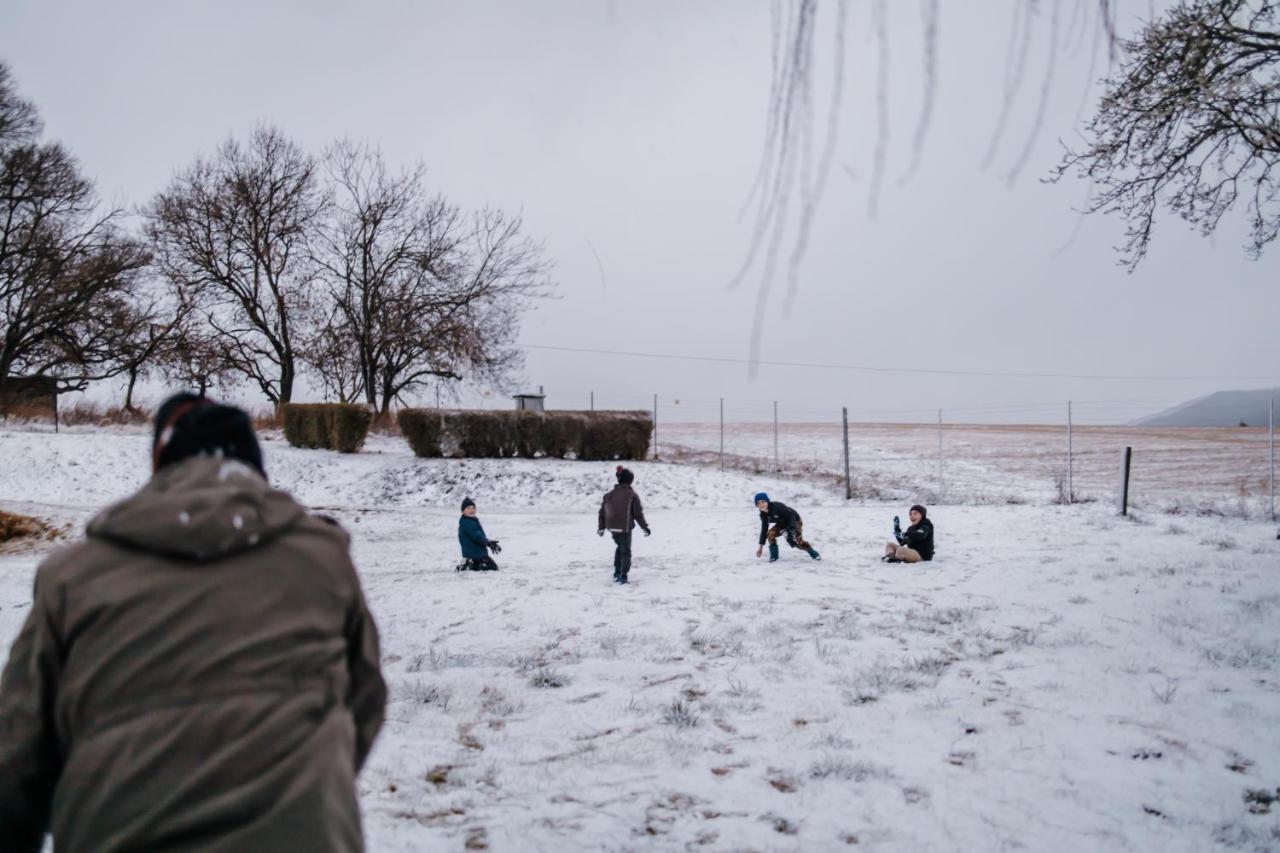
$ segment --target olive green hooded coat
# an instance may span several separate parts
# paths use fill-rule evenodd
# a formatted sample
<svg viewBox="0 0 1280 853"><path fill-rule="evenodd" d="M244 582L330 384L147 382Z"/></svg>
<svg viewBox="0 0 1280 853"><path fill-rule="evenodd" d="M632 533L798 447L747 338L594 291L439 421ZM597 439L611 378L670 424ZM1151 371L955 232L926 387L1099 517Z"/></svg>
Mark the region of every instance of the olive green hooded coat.
<svg viewBox="0 0 1280 853"><path fill-rule="evenodd" d="M363 849L355 779L381 726L387 692L380 671L377 633L349 555L348 536L336 525L309 515L288 494L272 489L256 471L236 461L201 456L163 468L139 493L99 514L88 526L86 539L51 555L37 570L31 611L14 644L0 683L0 846L6 851L39 851L43 835L51 830L57 851L355 851Z"/></svg>

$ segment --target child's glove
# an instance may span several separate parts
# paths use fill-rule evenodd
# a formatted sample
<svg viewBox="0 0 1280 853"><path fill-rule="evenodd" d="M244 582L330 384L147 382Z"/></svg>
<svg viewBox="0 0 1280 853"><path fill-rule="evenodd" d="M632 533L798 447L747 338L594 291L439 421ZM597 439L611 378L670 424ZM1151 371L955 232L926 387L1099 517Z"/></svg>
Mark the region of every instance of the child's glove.
<svg viewBox="0 0 1280 853"><path fill-rule="evenodd" d="M647 527L643 528L643 532L646 537L650 536L651 534L651 529Z"/></svg>
<svg viewBox="0 0 1280 853"><path fill-rule="evenodd" d="M598 529L597 531L597 535L601 537L603 537L605 531L602 529Z"/></svg>
<svg viewBox="0 0 1280 853"><path fill-rule="evenodd" d="M497 554L501 553L501 548L497 540L488 540L487 545L488 547L493 553Z"/></svg>

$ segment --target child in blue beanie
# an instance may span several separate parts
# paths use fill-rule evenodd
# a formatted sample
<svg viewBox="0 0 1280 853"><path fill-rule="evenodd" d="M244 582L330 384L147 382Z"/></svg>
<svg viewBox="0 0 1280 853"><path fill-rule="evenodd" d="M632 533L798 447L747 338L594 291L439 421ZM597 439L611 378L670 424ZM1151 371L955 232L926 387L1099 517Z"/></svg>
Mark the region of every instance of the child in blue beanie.
<svg viewBox="0 0 1280 853"><path fill-rule="evenodd" d="M457 571L497 571L498 567L495 561L487 554L486 549L492 550L494 554L502 552L498 541L487 539L485 532L476 515L476 506L473 500L468 497L463 500L461 507L462 514L459 521L458 536L464 561L457 566Z"/></svg>
<svg viewBox="0 0 1280 853"><path fill-rule="evenodd" d="M769 563L779 560L778 536L783 536L790 547L805 550L813 560L820 560L820 555L802 536L802 519L797 512L779 501L771 501L765 491L755 494L754 502L760 514L761 527L756 557L761 557L767 541L769 552Z"/></svg>

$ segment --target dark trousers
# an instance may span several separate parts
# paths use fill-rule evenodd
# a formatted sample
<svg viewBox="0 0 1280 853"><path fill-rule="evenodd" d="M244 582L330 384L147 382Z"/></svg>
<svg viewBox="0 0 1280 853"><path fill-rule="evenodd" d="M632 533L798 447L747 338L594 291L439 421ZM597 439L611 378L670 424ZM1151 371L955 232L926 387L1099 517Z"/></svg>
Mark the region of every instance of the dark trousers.
<svg viewBox="0 0 1280 853"><path fill-rule="evenodd" d="M481 558L467 558L464 564L468 570L475 571L498 571L498 566L494 560L488 556Z"/></svg>
<svg viewBox="0 0 1280 853"><path fill-rule="evenodd" d="M614 560L614 577L627 575L631 565L631 550L632 536L630 532L626 533L612 532L612 537L616 544Z"/></svg>

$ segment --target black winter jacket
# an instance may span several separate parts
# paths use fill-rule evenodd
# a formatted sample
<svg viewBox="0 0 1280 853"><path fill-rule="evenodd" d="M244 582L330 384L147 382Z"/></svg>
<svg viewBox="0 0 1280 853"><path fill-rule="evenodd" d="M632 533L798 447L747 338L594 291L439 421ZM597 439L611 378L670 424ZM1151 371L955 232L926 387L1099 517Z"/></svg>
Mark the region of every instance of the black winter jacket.
<svg viewBox="0 0 1280 853"><path fill-rule="evenodd" d="M769 501L767 511L760 511L761 525L761 530L758 544L762 545L766 544L768 530L771 524L777 524L784 530L795 530L802 521L798 513L781 502L775 501Z"/></svg>
<svg viewBox="0 0 1280 853"><path fill-rule="evenodd" d="M900 543L918 552L922 560L927 561L931 560L934 554L934 532L933 523L927 518L923 518L920 523L911 525L899 539Z"/></svg>

